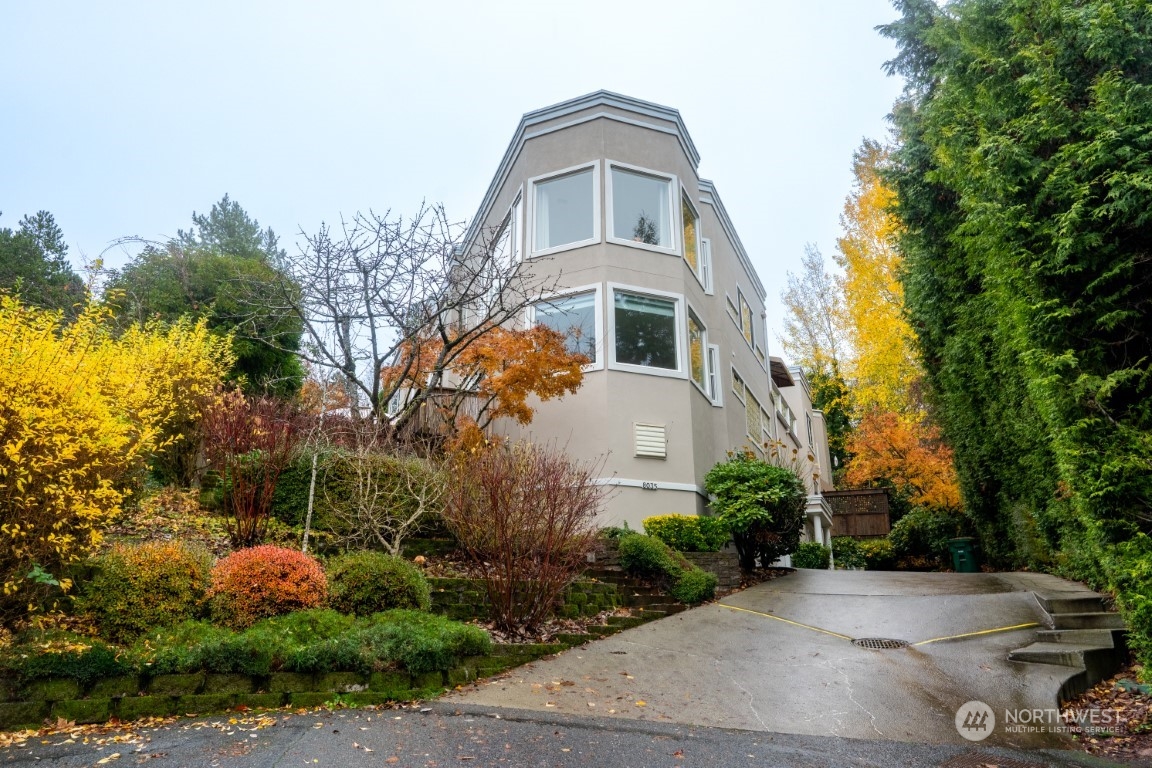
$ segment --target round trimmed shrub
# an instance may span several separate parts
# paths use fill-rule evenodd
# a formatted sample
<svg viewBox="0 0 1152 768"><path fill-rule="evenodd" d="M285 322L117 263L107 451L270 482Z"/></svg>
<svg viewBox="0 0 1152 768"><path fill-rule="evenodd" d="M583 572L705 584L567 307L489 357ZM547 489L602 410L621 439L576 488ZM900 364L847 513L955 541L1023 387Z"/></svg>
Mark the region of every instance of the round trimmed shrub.
<svg viewBox="0 0 1152 768"><path fill-rule="evenodd" d="M94 560L96 572L83 591L81 607L93 616L101 636L115 643L125 644L154 628L172 625L195 617L202 607L209 584L211 562L209 553L205 549L179 542L149 542L137 545L118 544Z"/></svg>
<svg viewBox="0 0 1152 768"><path fill-rule="evenodd" d="M718 580L716 575L695 567L688 570L682 571L670 590L671 595L679 601L689 605L694 605L714 598Z"/></svg>
<svg viewBox="0 0 1152 768"><path fill-rule="evenodd" d="M239 550L220 560L212 571L211 585L208 594L213 622L236 629L243 629L261 619L323 605L327 596L327 578L315 559L296 550L269 545L262 545Z"/></svg>
<svg viewBox="0 0 1152 768"><path fill-rule="evenodd" d="M341 612L364 616L392 609L411 609L427 611L431 608L430 589L427 581L419 569L402 558L378 552L363 551L342 555L332 560L328 566L330 606Z"/></svg>
<svg viewBox="0 0 1152 768"><path fill-rule="evenodd" d="M866 559L860 544L857 540L847 536L832 537L832 547L833 561L837 569L862 569L866 567Z"/></svg>
<svg viewBox="0 0 1152 768"><path fill-rule="evenodd" d="M654 537L633 533L619 538L620 565L628 572L643 577L656 577L676 574L680 569L669 547L664 542Z"/></svg>
<svg viewBox="0 0 1152 768"><path fill-rule="evenodd" d="M792 564L795 568L814 569L828 569L832 550L818 542L808 541L800 544L792 555Z"/></svg>

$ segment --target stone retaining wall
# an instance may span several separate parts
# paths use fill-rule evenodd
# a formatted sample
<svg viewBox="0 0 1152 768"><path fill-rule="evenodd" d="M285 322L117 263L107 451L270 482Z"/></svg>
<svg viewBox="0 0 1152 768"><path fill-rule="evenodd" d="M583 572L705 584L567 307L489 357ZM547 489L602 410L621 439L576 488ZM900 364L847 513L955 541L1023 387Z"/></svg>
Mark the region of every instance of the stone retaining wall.
<svg viewBox="0 0 1152 768"><path fill-rule="evenodd" d="M85 685L71 679L38 680L16 689L0 679L0 730L40 727L45 719L63 719L81 724L105 722L113 717L126 721L142 717L213 713L236 707L272 709L284 706L312 707L335 701L358 707L437 695L446 688L476 680L566 649L564 644L495 645L491 656L467 657L454 669L415 676L402 670L371 673L337 672L319 674L277 673L261 676L204 673L104 678Z"/></svg>
<svg viewBox="0 0 1152 768"><path fill-rule="evenodd" d="M683 553L686 559L703 570L715 574L718 579L718 590L731 590L739 587L741 582L741 572L738 555L734 552L726 552L722 551L714 553Z"/></svg>

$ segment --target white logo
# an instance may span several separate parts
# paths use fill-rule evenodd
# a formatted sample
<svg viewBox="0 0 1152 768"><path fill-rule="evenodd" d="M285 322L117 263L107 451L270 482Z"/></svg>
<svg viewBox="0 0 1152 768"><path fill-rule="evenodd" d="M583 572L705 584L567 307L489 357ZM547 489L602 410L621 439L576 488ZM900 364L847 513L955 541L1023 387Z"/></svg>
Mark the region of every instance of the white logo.
<svg viewBox="0 0 1152 768"><path fill-rule="evenodd" d="M996 726L996 719L993 710L986 703L979 701L969 701L961 706L955 714L955 727L961 736L970 741L980 741L988 737Z"/></svg>

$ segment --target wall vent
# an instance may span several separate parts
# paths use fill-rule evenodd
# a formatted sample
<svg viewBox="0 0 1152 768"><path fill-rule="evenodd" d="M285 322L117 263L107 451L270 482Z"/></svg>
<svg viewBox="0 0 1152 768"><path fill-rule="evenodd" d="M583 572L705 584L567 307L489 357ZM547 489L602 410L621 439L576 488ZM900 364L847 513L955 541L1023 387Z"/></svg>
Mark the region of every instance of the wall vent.
<svg viewBox="0 0 1152 768"><path fill-rule="evenodd" d="M667 458L667 442L665 429L664 425L658 425L639 423L634 423L635 449L635 457Z"/></svg>

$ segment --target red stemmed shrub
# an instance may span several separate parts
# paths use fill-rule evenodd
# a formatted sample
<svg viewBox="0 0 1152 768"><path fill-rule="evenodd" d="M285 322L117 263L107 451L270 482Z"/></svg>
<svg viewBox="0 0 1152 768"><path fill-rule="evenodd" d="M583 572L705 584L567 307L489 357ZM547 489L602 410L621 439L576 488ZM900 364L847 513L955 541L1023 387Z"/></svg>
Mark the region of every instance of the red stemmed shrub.
<svg viewBox="0 0 1152 768"><path fill-rule="evenodd" d="M318 561L296 550L268 545L263 545L237 551L219 561L213 569L208 593L213 621L234 629L243 629L262 619L299 610L319 607L324 603L327 593L327 579Z"/></svg>

